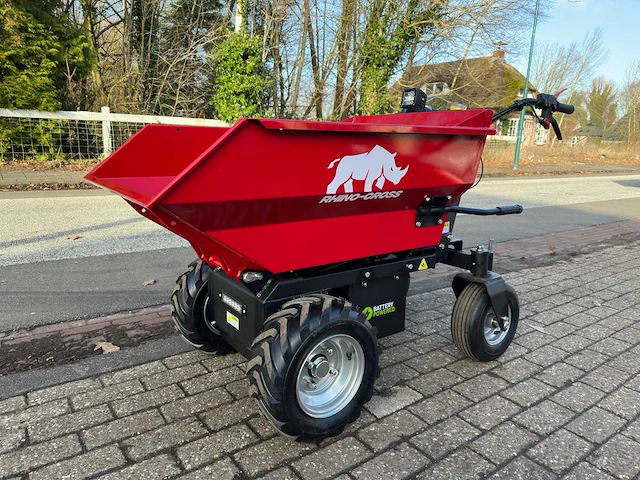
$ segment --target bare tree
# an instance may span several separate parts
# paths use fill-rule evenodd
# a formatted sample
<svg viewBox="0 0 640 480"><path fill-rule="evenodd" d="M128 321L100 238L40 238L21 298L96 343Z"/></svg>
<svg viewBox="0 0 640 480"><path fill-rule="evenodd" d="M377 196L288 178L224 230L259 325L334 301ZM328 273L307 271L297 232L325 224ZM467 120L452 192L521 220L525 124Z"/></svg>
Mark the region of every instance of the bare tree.
<svg viewBox="0 0 640 480"><path fill-rule="evenodd" d="M424 2L417 0L409 0L403 4L381 0L372 0L367 13L367 22L363 29L358 60L361 72L359 110L363 113L381 113L389 110L391 103L387 89L388 83L413 44L416 37L421 37L434 29L446 6L446 2L439 0Z"/></svg>
<svg viewBox="0 0 640 480"><path fill-rule="evenodd" d="M448 86L447 95L455 94L458 98L471 87L475 90L491 87L486 82L486 69L471 69L467 60L485 55L493 50L498 49L515 56L521 52L529 37L522 32L530 32L534 12L532 2L525 0L452 0L447 3L442 15L434 25L432 35L420 37L410 51L407 60L405 73L399 80L401 86L409 86L409 82L413 83L416 75L420 75L420 65L429 70L432 63L451 61L457 62L453 67L452 80ZM542 12L550 4L551 0L542 0L541 4ZM474 99L470 98L464 102L473 104ZM541 14L543 21L545 16Z"/></svg>
<svg viewBox="0 0 640 480"><path fill-rule="evenodd" d="M306 117L342 119L355 112L358 105L363 112L388 111L392 104L388 96L388 87L401 77L408 66L452 59L463 59L490 51L497 42L506 43L508 52L518 52L523 41L522 29L531 27L532 6L528 0L322 0L66 0L66 6L90 37L92 50L98 61L90 77L96 106L107 104L119 111L162 113L198 116L213 114L208 104L215 87L215 75L211 59L225 34L221 29L237 27L246 34L260 39L263 49L263 62L268 68L270 85L267 102L272 114L281 117ZM553 0L543 0L543 7Z"/></svg>
<svg viewBox="0 0 640 480"><path fill-rule="evenodd" d="M606 80L602 77L597 77L592 80L591 88L586 101L586 108L589 115L589 122L605 131L613 125L617 117L617 98L616 87L614 83Z"/></svg>
<svg viewBox="0 0 640 480"><path fill-rule="evenodd" d="M539 89L546 91L557 91L563 88L569 88L570 101L572 92L587 87L598 67L607 60L609 53L604 46L602 29L598 28L592 32L586 34L582 42L573 42L567 45L556 43L544 43L537 48L533 66L533 80Z"/></svg>
<svg viewBox="0 0 640 480"><path fill-rule="evenodd" d="M313 74L313 78L315 89L312 100L303 117L306 117L309 113L312 107L312 105L315 106L317 119L323 117L322 103L323 101L323 86L321 78L317 47L314 32L311 9L310 0L303 0L303 13L305 29L309 44L311 66Z"/></svg>
<svg viewBox="0 0 640 480"><path fill-rule="evenodd" d="M533 81L540 91L556 92L564 88L568 88L568 96L563 97L566 103L575 104L578 109L571 119L584 122L587 117L586 111L583 110L584 96L581 92L585 91L596 70L609 57L609 52L604 46L602 29L598 28L591 32L586 34L582 42L573 42L568 45L557 43L550 43L542 44L536 51L533 67ZM566 116L562 115L558 121L561 128ZM556 138L551 139L551 145L555 144Z"/></svg>
<svg viewBox="0 0 640 480"><path fill-rule="evenodd" d="M153 87L151 91L153 95L145 99L145 105L154 112L188 116L203 116L208 110L208 102L212 95L213 83L213 64L209 61L208 56L222 39L220 27L229 26L227 17L220 14L220 3L216 0L177 0L170 4L162 16L162 22L160 48L155 76L147 80Z"/></svg>
<svg viewBox="0 0 640 480"><path fill-rule="evenodd" d="M107 104L117 111L190 115L199 117L207 113L211 84L211 68L206 56L221 37L217 30L223 25L229 26L229 18L226 8L217 0L68 0L70 9L89 37L92 53L98 60L91 74L95 99L94 108Z"/></svg>
<svg viewBox="0 0 640 480"><path fill-rule="evenodd" d="M355 23L357 10L355 1L350 0L343 0L337 36L337 61L336 78L332 117L335 119L343 119L347 108L345 100L345 84L349 70L349 54L351 50L355 35L353 28Z"/></svg>
<svg viewBox="0 0 640 480"><path fill-rule="evenodd" d="M625 129L624 135L629 143L637 143L640 139L640 61L633 61L625 73L624 82L620 90L620 104L623 122Z"/></svg>

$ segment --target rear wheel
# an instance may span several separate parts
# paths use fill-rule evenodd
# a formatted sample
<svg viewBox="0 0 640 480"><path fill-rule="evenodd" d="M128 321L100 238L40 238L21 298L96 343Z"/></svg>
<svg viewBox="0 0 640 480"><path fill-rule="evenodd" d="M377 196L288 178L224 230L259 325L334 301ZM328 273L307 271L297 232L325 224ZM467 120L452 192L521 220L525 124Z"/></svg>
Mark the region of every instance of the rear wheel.
<svg viewBox="0 0 640 480"><path fill-rule="evenodd" d="M516 332L519 316L519 303L515 292L512 287L506 284L506 291L509 316L500 324L498 317L493 309L484 285L476 283L470 283L462 290L455 303L452 314L451 327L453 341L460 350L468 356L476 360L486 362L494 360L501 356L508 348Z"/></svg>
<svg viewBox="0 0 640 480"><path fill-rule="evenodd" d="M283 434L301 441L316 440L339 434L350 423L359 417L363 406L372 396L374 383L379 374L376 332L363 314L349 303L337 298L325 295L315 295L290 301L267 320L264 331L252 342L253 356L247 367L250 384L250 395L256 398L265 417Z"/></svg>
<svg viewBox="0 0 640 480"><path fill-rule="evenodd" d="M229 346L222 338L216 326L209 303L209 275L210 267L205 263L199 260L191 263L187 269L177 280L177 284L171 296L171 315L177 330L189 344L207 353L222 353L230 350Z"/></svg>

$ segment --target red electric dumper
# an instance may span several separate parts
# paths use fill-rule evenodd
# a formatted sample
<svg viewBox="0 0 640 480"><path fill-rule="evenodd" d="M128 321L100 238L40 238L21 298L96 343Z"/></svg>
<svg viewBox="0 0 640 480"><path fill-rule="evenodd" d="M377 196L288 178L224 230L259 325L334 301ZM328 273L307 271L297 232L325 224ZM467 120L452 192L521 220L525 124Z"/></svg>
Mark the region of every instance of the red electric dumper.
<svg viewBox="0 0 640 480"><path fill-rule="evenodd" d="M188 240L199 257L179 279L171 298L173 319L177 329L192 346L214 354L229 346L246 356L251 393L265 416L281 433L301 441L336 435L359 416L363 406L370 398L379 372L377 338L403 331L410 273L445 263L466 269L452 280L456 297L451 324L453 341L466 355L480 361L494 360L507 349L516 331L519 309L516 293L492 270L493 252L481 246L467 251L451 237L456 213L499 216L523 211L519 205L482 210L459 207L460 196L474 184L486 137L496 132L489 126L501 116L528 107L541 109L540 124L558 131L553 112L570 113L574 110L549 94L518 101L499 114L489 110L428 111L419 88L403 92L402 113L355 117L339 122L263 119L242 119L230 127L147 125L89 173L85 178L120 195L140 214Z"/></svg>

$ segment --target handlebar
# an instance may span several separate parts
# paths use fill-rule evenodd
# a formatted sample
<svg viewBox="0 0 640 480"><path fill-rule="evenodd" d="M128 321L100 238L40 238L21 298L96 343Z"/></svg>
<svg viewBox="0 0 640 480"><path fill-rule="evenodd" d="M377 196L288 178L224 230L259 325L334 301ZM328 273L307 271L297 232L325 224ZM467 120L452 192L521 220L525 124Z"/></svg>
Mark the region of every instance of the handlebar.
<svg viewBox="0 0 640 480"><path fill-rule="evenodd" d="M494 115L492 123L514 111L519 111L526 107L530 107L541 125L546 129L553 127L555 133L558 140L562 140L562 135L557 122L553 116L555 112L567 114L572 114L575 109L574 105L559 103L556 95L546 94L540 94L535 98L528 98L517 100L510 106ZM540 116L535 112L534 107L541 110Z"/></svg>
<svg viewBox="0 0 640 480"><path fill-rule="evenodd" d="M487 209L482 209L457 206L458 205L445 206L445 212L486 216L493 215L501 216L502 215L519 214L523 212L523 207L520 205L513 205L503 206Z"/></svg>
<svg viewBox="0 0 640 480"><path fill-rule="evenodd" d="M510 205L506 206L496 207L497 210L498 208L498 213L495 214L499 216L502 215L519 214L523 212L523 207L520 205L515 204L517 205Z"/></svg>
<svg viewBox="0 0 640 480"><path fill-rule="evenodd" d="M555 111L560 112L558 113L570 114L574 113L575 107L572 105L568 104L558 103L555 109Z"/></svg>

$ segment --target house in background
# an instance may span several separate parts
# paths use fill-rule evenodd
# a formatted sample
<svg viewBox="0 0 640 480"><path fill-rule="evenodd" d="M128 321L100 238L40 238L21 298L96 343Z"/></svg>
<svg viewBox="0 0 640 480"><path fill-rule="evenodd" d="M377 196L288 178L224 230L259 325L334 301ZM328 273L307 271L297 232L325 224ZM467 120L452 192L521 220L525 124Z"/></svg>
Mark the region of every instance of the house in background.
<svg viewBox="0 0 640 480"><path fill-rule="evenodd" d="M629 131L633 132L629 117L626 115L619 119L612 125L604 130L592 123L588 123L575 129L571 133L571 145L575 146L577 145L581 146L596 145L602 143L606 144L619 143L623 143L628 141Z"/></svg>
<svg viewBox="0 0 640 480"><path fill-rule="evenodd" d="M579 127L574 130L571 134L571 145L577 145L584 146L589 144L598 143L602 141L604 135L604 131L599 127L591 123L587 123L587 124Z"/></svg>
<svg viewBox="0 0 640 480"><path fill-rule="evenodd" d="M491 56L409 67L402 78L391 89L396 95L406 88L421 88L427 93L428 103L438 109L448 109L455 104L462 104L469 108L490 108L497 111L511 105L513 101L522 97L526 78L514 67L505 61L505 52L497 49ZM527 111L522 142L526 145L546 145L548 131L541 127L531 114ZM496 126L497 134L492 140L515 142L519 121L519 112L499 121ZM538 93L537 89L529 83L528 97L536 97Z"/></svg>

